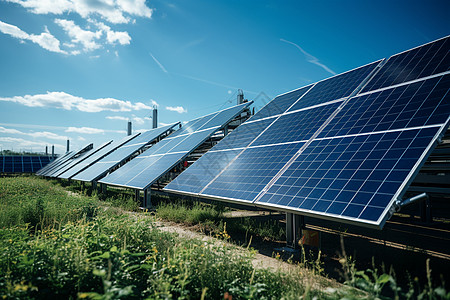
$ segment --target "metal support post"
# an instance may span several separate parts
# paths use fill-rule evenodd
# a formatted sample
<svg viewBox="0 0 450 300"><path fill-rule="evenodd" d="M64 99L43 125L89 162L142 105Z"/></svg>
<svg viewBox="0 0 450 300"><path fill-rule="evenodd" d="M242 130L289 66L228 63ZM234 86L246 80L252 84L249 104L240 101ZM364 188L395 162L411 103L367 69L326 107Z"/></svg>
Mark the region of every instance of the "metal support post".
<svg viewBox="0 0 450 300"><path fill-rule="evenodd" d="M151 197L151 189L146 189L148 190L144 190L144 196L143 207L147 209L151 209L152 208Z"/></svg>
<svg viewBox="0 0 450 300"><path fill-rule="evenodd" d="M140 190L137 190L136 188L135 193L135 201L140 204L141 200L140 195Z"/></svg>
<svg viewBox="0 0 450 300"><path fill-rule="evenodd" d="M294 248L295 250L298 246L298 243L302 236L302 230L304 227L304 217L300 215L298 215L291 213L286 213L286 235L287 247Z"/></svg>
<svg viewBox="0 0 450 300"><path fill-rule="evenodd" d="M427 223L431 223L432 221L431 201L429 197L428 196L421 204L420 209L420 213L421 221Z"/></svg>
<svg viewBox="0 0 450 300"><path fill-rule="evenodd" d="M107 192L107 188L106 184L101 183L100 186L100 190L101 194L105 194L105 196Z"/></svg>

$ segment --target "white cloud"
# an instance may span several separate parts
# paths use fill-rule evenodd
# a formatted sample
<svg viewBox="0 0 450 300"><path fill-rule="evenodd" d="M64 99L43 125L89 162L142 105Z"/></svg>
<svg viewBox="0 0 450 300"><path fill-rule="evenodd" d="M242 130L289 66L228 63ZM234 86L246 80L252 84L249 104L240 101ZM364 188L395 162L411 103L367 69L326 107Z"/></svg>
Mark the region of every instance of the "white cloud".
<svg viewBox="0 0 450 300"><path fill-rule="evenodd" d="M29 34L20 29L19 27L0 21L0 31L5 34L7 34L22 41L27 40L31 41L37 44L48 51L66 54L68 54L67 52L60 49L60 41L53 36L45 27L45 31L38 35Z"/></svg>
<svg viewBox="0 0 450 300"><path fill-rule="evenodd" d="M90 0L92 1L81 0L9 0L5 1L16 3L28 9L33 13L38 14L52 14L59 15L72 12L80 15L81 17L86 18L98 16L112 23L127 23L133 20L129 17L138 17L151 18L153 10L146 6L145 0Z"/></svg>
<svg viewBox="0 0 450 300"><path fill-rule="evenodd" d="M0 101L5 101L17 103L31 107L47 107L68 110L76 109L80 111L87 112L116 111L114 112L149 109L153 108L141 102L133 103L129 101L125 101L112 98L86 99L68 94L64 92L47 92L47 94L41 94L20 96L8 97L0 97Z"/></svg>
<svg viewBox="0 0 450 300"><path fill-rule="evenodd" d="M24 134L20 131L15 129L9 129L4 127L0 127L0 133L13 134L17 135L18 134Z"/></svg>
<svg viewBox="0 0 450 300"><path fill-rule="evenodd" d="M130 44L131 38L128 33L128 32L117 31L113 31L110 27L101 22L94 22L104 33L105 31L107 42L110 44L114 44L118 43L122 45L126 45Z"/></svg>
<svg viewBox="0 0 450 300"><path fill-rule="evenodd" d="M98 31L94 32L92 31L84 30L80 27L70 20L59 19L55 19L55 23L63 28L64 31L68 34L71 39L72 44L81 44L85 51L91 51L97 49L102 46L94 40L98 40L102 36L102 31Z"/></svg>
<svg viewBox="0 0 450 300"><path fill-rule="evenodd" d="M187 113L187 110L181 106L172 107L170 106L166 106L166 110L177 112L181 114L182 113Z"/></svg>
<svg viewBox="0 0 450 300"><path fill-rule="evenodd" d="M119 116L107 116L106 119L112 120L116 120L127 121L130 119L125 117Z"/></svg>
<svg viewBox="0 0 450 300"><path fill-rule="evenodd" d="M155 100L151 99L151 105L154 107L159 107L159 105Z"/></svg>
<svg viewBox="0 0 450 300"><path fill-rule="evenodd" d="M51 132L46 131L38 132L25 132L14 129L7 128L3 127L0 126L0 133L10 134L17 135L24 135L29 136L35 138L42 138L56 140L65 140L68 138L65 136L61 136Z"/></svg>
<svg viewBox="0 0 450 300"><path fill-rule="evenodd" d="M61 136L51 132L31 132L33 133L28 133L29 136L31 136L35 138L43 138L55 140L67 140L67 137L65 136Z"/></svg>
<svg viewBox="0 0 450 300"><path fill-rule="evenodd" d="M35 147L42 147L42 150L44 150L47 143L39 141L32 141L20 138L8 137L0 137L0 146L3 148L16 149L18 150L22 148Z"/></svg>
<svg viewBox="0 0 450 300"><path fill-rule="evenodd" d="M101 134L105 133L105 130L96 128L86 127L68 127L70 128L66 129L66 132L74 133L87 134Z"/></svg>
<svg viewBox="0 0 450 300"><path fill-rule="evenodd" d="M151 118L147 117L142 118L138 117L134 116L136 117L133 117L133 120L136 124L141 125L145 124L146 120L147 121L153 120Z"/></svg>

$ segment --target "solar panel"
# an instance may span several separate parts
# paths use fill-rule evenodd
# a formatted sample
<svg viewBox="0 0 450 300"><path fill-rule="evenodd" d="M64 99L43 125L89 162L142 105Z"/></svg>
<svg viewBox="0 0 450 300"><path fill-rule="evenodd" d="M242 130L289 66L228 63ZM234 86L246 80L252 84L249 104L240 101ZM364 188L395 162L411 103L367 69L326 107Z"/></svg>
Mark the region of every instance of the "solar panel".
<svg viewBox="0 0 450 300"><path fill-rule="evenodd" d="M41 173L38 175L48 176L57 168L58 168L62 165L67 162L67 160L74 156L77 153L74 151L70 151L66 153L57 160L55 160L53 164L49 165L50 166Z"/></svg>
<svg viewBox="0 0 450 300"><path fill-rule="evenodd" d="M328 102L333 100L340 99L350 96L364 81L375 69L379 65L380 61L378 61L362 67L349 71L321 81L317 83L292 106L288 111L292 111Z"/></svg>
<svg viewBox="0 0 450 300"><path fill-rule="evenodd" d="M99 181L101 183L145 190L163 175L171 169L190 153L206 140L214 133L225 125L249 106L253 102L249 102L220 111L191 121L186 124L182 128L144 152L140 155Z"/></svg>
<svg viewBox="0 0 450 300"><path fill-rule="evenodd" d="M37 175L43 175L49 170L61 162L66 157L72 153L73 152L66 152L66 153L60 156L55 159L50 163L41 169L35 174Z"/></svg>
<svg viewBox="0 0 450 300"><path fill-rule="evenodd" d="M18 155L16 156L0 156L0 173L33 173L40 169L51 161L49 157L41 156ZM42 158L42 165L40 159Z"/></svg>
<svg viewBox="0 0 450 300"><path fill-rule="evenodd" d="M86 152L75 158L71 159L71 160L65 167L61 169L56 173L55 173L54 177L56 177L64 179L69 179L73 173L73 167L96 153L111 143L112 143L112 140L111 140L104 143L98 147L90 150Z"/></svg>
<svg viewBox="0 0 450 300"><path fill-rule="evenodd" d="M394 56L385 63L377 62L314 84L304 93L283 113L268 114L266 109L263 119L256 115L220 142L167 186L165 190L178 193L274 208L327 219L338 220L366 226L380 228L391 215L394 207L437 142L438 136L447 130L450 120L450 103L449 94L450 78L448 54L449 50L448 37ZM276 152L279 147L293 147L282 154ZM261 119L267 123L258 126ZM394 58L398 63L394 69ZM274 103L282 97L276 97ZM396 73L393 80L392 72Z"/></svg>
<svg viewBox="0 0 450 300"><path fill-rule="evenodd" d="M93 144L92 143L78 150L73 152L66 157L65 160L51 170L47 171L45 175L48 177L56 177L57 174L67 166L71 164L72 159L73 159L86 152L91 150L93 148Z"/></svg>
<svg viewBox="0 0 450 300"><path fill-rule="evenodd" d="M253 121L264 118L273 116L284 113L291 106L310 89L314 85L310 85L284 94L278 96L262 108L258 113L253 116L250 120Z"/></svg>
<svg viewBox="0 0 450 300"><path fill-rule="evenodd" d="M436 74L439 74L450 70L450 35L441 39L390 57L388 61L363 90L363 92L374 90L422 78Z"/></svg>
<svg viewBox="0 0 450 300"><path fill-rule="evenodd" d="M72 177L75 180L79 180L88 182L97 180L124 161L128 159L137 152L144 148L147 145L171 130L176 126L179 125L179 122L141 133L139 136L123 145L113 152L98 161L83 171Z"/></svg>
<svg viewBox="0 0 450 300"><path fill-rule="evenodd" d="M373 72L379 61L359 68L306 87L278 96L250 119L228 135L206 154L168 185L165 189L190 193L194 190L207 197L218 197L230 200L251 202L269 182L272 177L278 173L287 162L313 135L344 101L343 97L348 96L353 92L348 89L350 85L355 89L364 82L363 74ZM204 171L209 168L211 159L216 151L223 154L225 150L237 150L222 157L217 154L217 165L225 166L220 175ZM264 156L270 164L270 176L252 176L248 179L244 178L249 174L267 173L267 167L262 160ZM195 188L191 182L193 174L205 174L202 179L195 180L201 185ZM308 95L313 91L317 98L316 100ZM336 93L331 89L337 86L341 87ZM357 80L357 84L349 82L350 78ZM273 152L281 156L279 157L266 152ZM228 164L224 163L223 160L233 162ZM274 107L283 109L269 109ZM259 170L257 165L262 164ZM250 190L245 192L244 187ZM231 153L236 156L231 158ZM304 107L308 104L313 106Z"/></svg>
<svg viewBox="0 0 450 300"><path fill-rule="evenodd" d="M133 135L127 136L124 138L118 141L113 142L104 147L95 153L91 155L71 168L70 172L72 173L70 174L77 174L96 162L105 156L109 154L119 147L131 140L135 138L140 134L138 133Z"/></svg>

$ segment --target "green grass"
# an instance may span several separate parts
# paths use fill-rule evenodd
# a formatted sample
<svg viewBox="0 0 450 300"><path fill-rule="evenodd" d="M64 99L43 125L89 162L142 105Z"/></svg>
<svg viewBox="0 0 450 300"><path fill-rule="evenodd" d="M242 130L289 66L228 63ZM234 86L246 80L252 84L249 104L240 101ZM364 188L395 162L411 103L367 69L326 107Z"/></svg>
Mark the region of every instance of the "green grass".
<svg viewBox="0 0 450 300"><path fill-rule="evenodd" d="M194 239L187 239L162 231L155 227L155 217L147 213L133 214L123 210L124 204L119 199L129 199L129 194L121 198L118 194L100 201L95 193L88 196L82 191L77 195L58 184L30 176L13 178L0 178L0 295L2 299L199 299L254 299L372 299L381 298L383 288L391 288L393 295L402 298L440 299L450 297L443 287L432 287L430 278L428 285L421 289L414 287L404 291L397 287L394 277L374 269L362 272L355 269L349 257L343 261L343 269L348 271L348 284L364 289L366 293L353 289L335 288L339 285L298 267L294 267L290 272L274 271L254 267L252 263L254 252L225 243L206 242ZM201 204L186 204L184 208L166 203L159 207L157 216L175 220L184 220L193 224L214 224L220 238L226 238L231 229L229 224L225 225L222 208ZM259 231L262 235L268 230L243 220L242 229ZM302 265L320 265L319 257L316 261Z"/></svg>
<svg viewBox="0 0 450 300"><path fill-rule="evenodd" d="M72 299L81 298L104 299L167 299L171 298L186 299L200 299L203 295L208 299L221 299L226 295L232 295L234 299L296 299L300 295L325 297L322 292L301 284L297 276L253 268L251 251L236 251L235 247L226 244L184 239L154 228L155 218L148 214L130 214L92 197L71 194L62 187L36 177L20 177L16 178L0 178L0 222L0 297L7 299ZM204 220L200 213L192 220Z"/></svg>

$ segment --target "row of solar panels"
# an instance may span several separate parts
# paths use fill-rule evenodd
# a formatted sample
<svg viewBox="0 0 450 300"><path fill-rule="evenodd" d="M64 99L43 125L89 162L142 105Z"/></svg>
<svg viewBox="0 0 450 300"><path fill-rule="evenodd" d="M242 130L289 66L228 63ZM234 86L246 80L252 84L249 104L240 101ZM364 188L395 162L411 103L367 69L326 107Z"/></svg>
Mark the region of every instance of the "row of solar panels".
<svg viewBox="0 0 450 300"><path fill-rule="evenodd" d="M39 170L44 167L55 159L50 156L28 156L24 155L22 156L0 156L0 173L35 173Z"/></svg>
<svg viewBox="0 0 450 300"><path fill-rule="evenodd" d="M189 121L176 131L175 127L181 124L177 123L129 136L117 142L110 141L96 148L89 145L77 151L67 153L37 173L39 175L90 182L98 182L113 185L145 190L185 158L200 145L249 107L252 102L248 102ZM160 139L160 141L143 151L146 147Z"/></svg>
<svg viewBox="0 0 450 300"><path fill-rule="evenodd" d="M407 188L449 124L450 106L449 94L450 80L450 41L447 37L442 39L367 65L276 97L249 120L233 131L168 185L164 189L169 192L240 203L380 228L391 215ZM131 145L145 143L171 131L176 124L161 128L158 134L149 131L145 139L142 134L129 137L117 143L110 142L96 149L83 149L77 152L68 153L43 170L42 175L86 181L98 181L105 184L145 190L183 159L215 132L248 107L248 103L190 121L181 128L122 166L125 157L134 151Z"/></svg>

